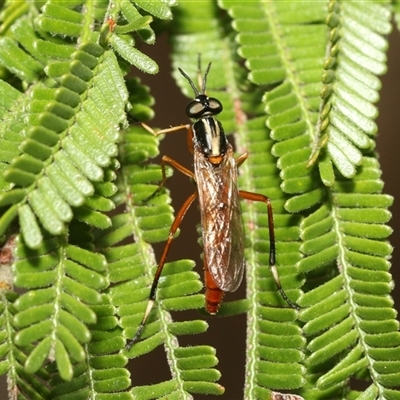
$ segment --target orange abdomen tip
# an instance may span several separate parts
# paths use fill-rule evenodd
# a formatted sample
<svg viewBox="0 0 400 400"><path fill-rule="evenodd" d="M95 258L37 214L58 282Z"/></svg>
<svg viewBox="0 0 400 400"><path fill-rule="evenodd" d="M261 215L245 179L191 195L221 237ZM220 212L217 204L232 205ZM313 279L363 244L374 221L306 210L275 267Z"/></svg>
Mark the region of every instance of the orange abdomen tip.
<svg viewBox="0 0 400 400"><path fill-rule="evenodd" d="M217 314L224 295L224 293L214 282L208 270L206 268L205 273L205 281L206 291L205 295L206 301L206 310L209 314L213 315Z"/></svg>

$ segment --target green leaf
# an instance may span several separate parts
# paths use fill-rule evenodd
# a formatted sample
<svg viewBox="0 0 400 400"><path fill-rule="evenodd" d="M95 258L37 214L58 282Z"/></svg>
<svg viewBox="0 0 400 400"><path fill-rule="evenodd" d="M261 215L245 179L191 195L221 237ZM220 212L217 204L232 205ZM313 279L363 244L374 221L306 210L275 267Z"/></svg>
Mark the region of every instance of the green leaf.
<svg viewBox="0 0 400 400"><path fill-rule="evenodd" d="M28 246L34 249L39 247L42 241L42 235L36 219L34 214L31 208L26 204L18 208L19 217L21 228L23 234L27 239Z"/></svg>
<svg viewBox="0 0 400 400"><path fill-rule="evenodd" d="M25 364L25 368L28 373L35 373L41 366L44 362L50 351L52 342L50 337L47 337L39 343L32 352L27 359Z"/></svg>
<svg viewBox="0 0 400 400"><path fill-rule="evenodd" d="M115 51L122 57L131 64L135 66L139 69L147 73L154 74L158 73L158 65L150 58L138 50L131 46L132 45L119 36L113 35L110 39L110 43Z"/></svg>
<svg viewBox="0 0 400 400"><path fill-rule="evenodd" d="M40 63L39 63L26 53L20 48L18 46L16 42L10 38L4 37L0 39L0 45L3 50L0 56L0 62L3 66L11 71L15 74L22 80L26 81L30 83L36 81L38 74L42 71L42 67Z"/></svg>
<svg viewBox="0 0 400 400"><path fill-rule="evenodd" d="M69 358L69 356L64 346L61 341L57 340L55 344L55 358L60 375L63 379L68 381L72 379L73 373L73 368Z"/></svg>
<svg viewBox="0 0 400 400"><path fill-rule="evenodd" d="M153 2L145 0L140 0L136 2L135 2L139 7L161 19L170 19L172 18L172 14L167 5L161 1Z"/></svg>

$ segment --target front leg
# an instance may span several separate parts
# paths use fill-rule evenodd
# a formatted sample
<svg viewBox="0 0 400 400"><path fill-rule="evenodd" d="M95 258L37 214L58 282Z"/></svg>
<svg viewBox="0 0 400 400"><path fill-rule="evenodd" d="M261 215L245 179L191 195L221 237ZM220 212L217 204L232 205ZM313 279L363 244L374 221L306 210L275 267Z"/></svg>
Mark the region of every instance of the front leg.
<svg viewBox="0 0 400 400"><path fill-rule="evenodd" d="M166 172L166 164L168 164L187 176L194 179L195 177L193 172L189 170L173 159L167 156L163 156L161 161L162 179L161 183L160 184L156 190L149 196L143 200L144 203L147 202L155 197L162 189L165 185L167 179Z"/></svg>

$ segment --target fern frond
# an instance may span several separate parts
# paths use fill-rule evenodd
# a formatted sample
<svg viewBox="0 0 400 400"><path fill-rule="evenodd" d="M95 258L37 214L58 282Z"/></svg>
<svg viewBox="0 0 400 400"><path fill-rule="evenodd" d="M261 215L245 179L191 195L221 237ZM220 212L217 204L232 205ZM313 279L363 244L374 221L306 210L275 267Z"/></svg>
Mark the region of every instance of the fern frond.
<svg viewBox="0 0 400 400"><path fill-rule="evenodd" d="M23 351L14 345L13 340L15 334L17 330L14 325L14 317L17 312L14 305L15 302L18 298L18 294L12 291L13 285L13 275L11 270L12 264L15 260L15 236L12 236L1 249L0 254L1 258L0 273L0 339L0 375L8 375L8 384L9 398L15 398L15 394L19 393L20 397L24 399L34 398L37 399L43 399L48 398L49 390L42 384L49 379L49 374L41 367L36 374L27 374L24 370L24 365L27 358L26 354L33 350L31 346Z"/></svg>
<svg viewBox="0 0 400 400"><path fill-rule="evenodd" d="M48 57L55 59L46 66L45 72L55 81L54 88L38 85L32 89L32 101L29 108L29 122L31 126L27 134L27 139L19 146L23 154L18 158L18 153L12 154L13 165L5 170L5 178L17 186L13 191L3 194L0 204L5 205L13 204L0 220L0 233L3 234L18 213L25 242L33 248L40 246L42 240L40 225L53 235L61 234L74 215L80 220L104 229L110 226L110 220L101 214L113 208L112 204L103 198L101 206L93 183L105 180L105 168L111 166L117 153L116 143L119 138L116 126L125 122L124 110L127 103L127 93L117 61L112 52L106 51L92 41L100 36L87 36L91 24L98 22L99 9L89 8L84 19L80 11L80 5L75 2L68 3L48 2L39 17L36 26L40 28L41 37L34 31L31 22L27 31L22 33L20 21L12 26L15 39L21 40L24 50L16 47L14 58L31 57L30 52L40 61ZM104 46L117 40L118 34L109 31ZM66 39L79 39L82 43L78 49ZM31 83L37 76L29 77L21 75L21 80ZM149 65L148 57L143 55L138 63ZM36 64L38 72L42 72L43 68L40 63L32 58ZM135 52L131 44L126 43L125 50ZM26 58L21 64L28 68L30 64ZM108 33L109 25L105 24L102 29ZM165 15L168 6L161 3ZM145 25L151 21L147 17ZM55 39L48 40L50 34ZM3 38L10 41L14 39Z"/></svg>
<svg viewBox="0 0 400 400"><path fill-rule="evenodd" d="M61 377L65 380L71 380L73 373L73 363L83 361L85 353L82 346L89 341L91 336L87 326L96 322L96 314L91 310L89 305L101 302L101 297L98 291L104 289L108 284L107 279L103 277L106 267L106 263L104 257L78 247L67 244L61 235L58 239L46 239L40 248L34 251L29 249L22 240L18 240L16 249L15 278L15 283L18 287L30 290L17 299L15 305L17 312L12 322L18 331L15 337L15 342L18 346L25 347L37 343L36 347L32 350L25 363L25 370L30 373L35 373L50 356L50 352L54 352L54 357Z"/></svg>
<svg viewBox="0 0 400 400"><path fill-rule="evenodd" d="M8 192L14 185L4 178L4 173L15 158L21 154L20 146L25 137L24 129L26 129L26 110L30 102L29 96L24 96L22 91L16 88L21 86L21 82L13 82L15 87L2 80L0 84L0 92L2 100L1 110L0 151L0 187L2 191ZM0 65L11 73L20 78L24 84L36 82L44 67L22 48L18 46L16 39L20 39L27 48L31 47L28 43L36 39L31 23L24 13L28 11L28 7L22 7L22 3L17 3L17 7L10 5L2 13L4 23L1 28L5 31L9 28L14 37L3 37L4 51L0 57ZM16 203L25 196L25 190L17 189L10 193L4 193L0 203L0 207ZM15 206L10 208L6 217L9 221L15 218L17 210ZM21 19L16 21L13 19L20 14ZM39 168L37 164L31 169ZM25 175L25 179L29 179L29 175ZM3 235L4 230L0 229Z"/></svg>
<svg viewBox="0 0 400 400"><path fill-rule="evenodd" d="M23 188L25 194L13 208L18 208L21 227L26 243L33 248L40 246L42 238L37 219L46 230L58 236L65 228L65 223L71 220L73 213L71 207L81 207L74 211L79 219L103 228L109 226L108 217L99 221L100 216L93 218L92 199L83 206L87 198L93 196L96 190L92 182L106 181L104 168L110 165L117 152L115 144L119 137L114 127L125 120L124 111L127 94L123 84L122 76L116 73L116 60L111 52L103 52L102 48L93 44L85 43L68 64L74 74L64 74L58 78L51 68L53 77L60 80L61 86L55 89L45 88L37 88L33 89L30 118L31 124L27 138L21 143L22 155L13 159L13 163L5 172L6 179ZM3 233L10 221L5 213L0 221ZM52 51L52 45L48 46L44 43L39 47L43 53ZM2 201L8 203L13 194L9 192L3 194ZM102 208L108 212L114 206L110 204ZM114 102L111 110L108 106L108 100ZM93 70L82 63L81 59L91 66ZM98 66L95 62L97 57L101 57ZM82 99L83 90L87 95ZM21 193L21 189L14 189Z"/></svg>
<svg viewBox="0 0 400 400"><path fill-rule="evenodd" d="M52 399L86 399L95 396L99 398L117 398L123 400L130 400L134 398L127 390L131 383L129 378L129 374L125 367L128 361L124 355L115 353L123 348L125 343L121 335L121 329L118 325L118 321L114 314L114 309L110 303L108 297L103 294L101 304L91 306L97 317L97 323L91 326L92 334L92 338L89 344L84 345L87 356L85 361L79 364L74 366L74 375L70 382L66 382L60 375L54 375L50 382Z"/></svg>
<svg viewBox="0 0 400 400"><path fill-rule="evenodd" d="M47 387L43 385L43 381L49 380L49 374L44 368L40 368L35 374L29 374L25 372L24 365L27 359L27 355L13 344L13 337L15 334L15 330L13 326L13 319L16 312L13 304L18 297L15 293L10 292L1 294L1 351L0 371L2 375L7 374L9 380L8 387L10 398L18 392L21 399L29 399L33 398L42 400L47 399L49 395L49 391ZM31 345L29 351L33 350Z"/></svg>
<svg viewBox="0 0 400 400"><path fill-rule="evenodd" d="M246 64L250 70L249 79L260 85L274 85L274 88L266 93L264 99L268 116L267 125L271 130L271 138L278 142L272 149L272 153L279 158L278 166L281 170L282 188L284 192L291 194L302 193L297 205L293 200L286 205L288 211L297 212L319 202L325 194L318 186L318 180L314 179L315 172L307 170L306 166L310 153L310 145L315 135L315 125L318 115L321 69L324 53L326 28L323 23L326 7L324 2L308 3L276 2L268 6L263 2L254 2L244 8L239 4L227 1L223 3L233 18L233 26L238 32L239 54L246 59ZM285 68L290 64L291 69Z"/></svg>
<svg viewBox="0 0 400 400"><path fill-rule="evenodd" d="M136 32L146 43L153 44L155 41L154 31L149 27L149 23L153 20L150 16L142 16L139 10L143 10L148 13L162 20L170 20L172 17L171 6L177 5L175 0L167 2L159 0L156 1L135 1L134 3L130 1L124 1L118 2L110 6L108 17L110 22L110 27L111 33L107 34L107 41L118 54L130 64L148 73L153 74L158 73L158 65L151 59L133 46L134 42L128 33Z"/></svg>
<svg viewBox="0 0 400 400"><path fill-rule="evenodd" d="M252 228L248 231L252 244L247 250L246 256L249 266L247 270L247 296L250 301L248 316L247 359L248 371L245 386L246 398L261 398L262 389L282 389L291 390L301 387L303 383L302 351L304 340L299 329L296 325L296 314L293 309L288 309L286 303L277 295L276 286L268 267L268 217L265 205L245 204L243 208L244 218L247 223L251 222ZM277 257L277 266L282 284L290 298L295 299L299 294L299 288L302 282L297 275L295 264L301 259L298 229L290 227L288 223L291 219L283 207L286 196L277 188L279 180L274 158L266 155L273 144L265 126L265 118L261 117L247 122L238 132L240 143L245 144L247 140L251 141L249 147L250 157L242 167L240 181L245 189L261 193L266 193L273 203ZM268 178L264 175L268 171Z"/></svg>
<svg viewBox="0 0 400 400"><path fill-rule="evenodd" d="M361 164L363 152L374 149L375 145L373 138L377 130L374 120L377 115L377 110L374 104L379 98L378 91L381 85L377 76L382 75L386 70L386 57L385 52L388 46L386 38L391 29L390 20L390 11L385 3L364 5L358 2L342 2L330 1L327 23L330 28L330 38L326 59L324 63L323 86L321 93L322 100L319 127L319 131L310 160L309 165L315 162L322 148L326 146L326 156L321 157L320 170L322 181L331 186L333 175L332 162L341 174L348 178L354 176L357 166ZM371 15L376 23L370 24Z"/></svg>
<svg viewBox="0 0 400 400"><path fill-rule="evenodd" d="M350 377L370 375L380 399L390 398L394 393L392 389L398 382L390 367L385 370L384 365L399 365L400 334L398 330L398 322L394 319L393 302L388 296L392 289L391 276L388 271L390 265L388 261L393 248L384 240L390 235L391 229L384 224L390 219L390 213L386 210L392 201L391 197L380 194L382 184L379 180L379 165L375 159L364 157L361 168L352 183L340 177L332 187L332 205L328 209L324 204L302 222L303 251L306 256L299 264L300 270L318 278L310 281L309 290L300 301L300 305L307 308L301 315L301 319L305 322L304 331L310 340L308 347L311 353L309 363L320 372L312 378L315 388L307 392L305 397L336 390L336 396L342 396L343 385ZM332 264L338 264L338 276L332 276ZM349 185L357 186L357 193L349 192Z"/></svg>
<svg viewBox="0 0 400 400"><path fill-rule="evenodd" d="M3 174L8 167L12 160L20 154L19 146L23 139L22 129L26 126L21 122L16 125L14 119L16 114L21 119L27 99L22 96L22 93L4 81L0 81L0 95L3 100L1 106L0 112L2 120L0 135L0 188L1 192L7 192L12 188L12 184L4 179ZM4 206L8 204L12 204L19 200L19 198L24 196L24 190L18 192L14 192L7 201L0 201L0 206Z"/></svg>

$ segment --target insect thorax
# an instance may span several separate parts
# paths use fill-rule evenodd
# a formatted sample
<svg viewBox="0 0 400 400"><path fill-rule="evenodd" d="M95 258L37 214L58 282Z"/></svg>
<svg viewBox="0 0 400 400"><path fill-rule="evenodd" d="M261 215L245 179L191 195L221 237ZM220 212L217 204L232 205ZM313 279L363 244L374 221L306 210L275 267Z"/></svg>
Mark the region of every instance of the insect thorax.
<svg viewBox="0 0 400 400"><path fill-rule="evenodd" d="M228 144L224 130L221 123L216 119L211 116L209 117L204 117L200 119L193 124L194 140L199 146L203 154L208 157L213 157L222 156L226 153Z"/></svg>

